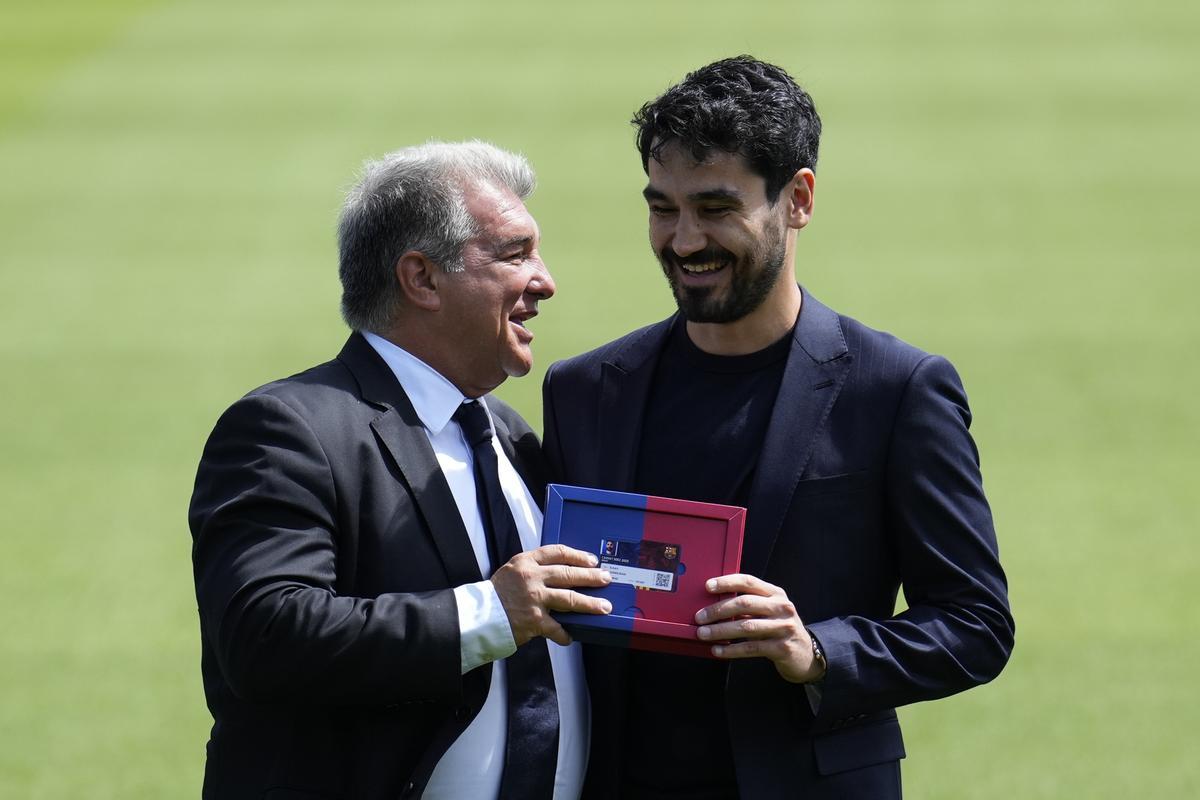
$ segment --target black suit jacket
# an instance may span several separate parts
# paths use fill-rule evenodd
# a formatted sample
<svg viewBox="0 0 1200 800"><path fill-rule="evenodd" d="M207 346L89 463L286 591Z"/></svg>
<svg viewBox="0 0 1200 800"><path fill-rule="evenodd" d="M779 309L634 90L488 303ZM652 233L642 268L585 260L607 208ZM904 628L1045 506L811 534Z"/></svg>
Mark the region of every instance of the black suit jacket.
<svg viewBox="0 0 1200 800"><path fill-rule="evenodd" d="M215 722L208 748L204 796L211 798L389 798L420 793L439 758L480 710L490 682L490 664L460 676L460 641L453 587L482 579L453 497L415 411L388 366L361 336L354 334L335 360L251 392L224 412L204 449L190 509L194 569L202 636L202 672L207 701ZM545 475L536 435L509 407L488 397L500 442L536 498L544 496Z"/></svg>
<svg viewBox="0 0 1200 800"><path fill-rule="evenodd" d="M819 713L813 715L804 687L785 682L767 659L735 660L729 666L725 698L738 782L743 799L899 796L898 759L905 755L894 707L945 696L994 678L1010 656L1014 631L989 508L984 496L965 393L951 364L835 313L806 294L750 493L742 570L782 587L823 647L830 666L821 686ZM677 316L550 368L544 386L544 443L556 481L617 490L633 490L641 421L660 353ZM593 711L593 740L585 797L615 797L619 774L626 654L621 650L593 646L584 649ZM895 615L896 596L902 584L909 609Z"/></svg>

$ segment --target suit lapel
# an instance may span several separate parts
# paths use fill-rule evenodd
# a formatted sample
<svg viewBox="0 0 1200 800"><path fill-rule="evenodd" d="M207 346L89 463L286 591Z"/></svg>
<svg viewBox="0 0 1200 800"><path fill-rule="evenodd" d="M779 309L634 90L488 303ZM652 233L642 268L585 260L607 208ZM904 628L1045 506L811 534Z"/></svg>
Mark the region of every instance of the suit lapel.
<svg viewBox="0 0 1200 800"><path fill-rule="evenodd" d="M678 314L646 328L601 365L602 379L599 407L596 487L620 491L632 491L635 478L641 430L655 368L666 341L678 319ZM591 646L584 649L594 720L605 741L593 744L594 751L589 773L593 778L601 772L596 763L620 763L620 754L610 744L619 739L617 733L624 728L626 713L625 702L614 702L614 698L624 699L628 680L629 650ZM600 784L612 779L611 775L596 782Z"/></svg>
<svg viewBox="0 0 1200 800"><path fill-rule="evenodd" d="M619 491L631 491L636 476L637 446L641 436L641 426L655 368L664 343L677 319L677 315L643 330L642 335L629 343L609 361L602 362L602 381L599 411L599 426L598 474L601 487Z"/></svg>
<svg viewBox="0 0 1200 800"><path fill-rule="evenodd" d="M837 315L806 293L794 333L780 388L771 415L750 494L741 571L760 576L764 574L794 491L811 457L815 440L841 390L853 360L846 347Z"/></svg>
<svg viewBox="0 0 1200 800"><path fill-rule="evenodd" d="M399 409L390 409L371 422L371 426L398 466L427 525L452 585L456 586L482 580L476 559L452 493L415 411L409 406L406 413Z"/></svg>
<svg viewBox="0 0 1200 800"><path fill-rule="evenodd" d="M452 586L481 581L482 576L454 498L415 410L387 364L359 334L353 334L338 357L357 378L364 400L381 408L383 412L371 421L370 426L397 466L426 524Z"/></svg>

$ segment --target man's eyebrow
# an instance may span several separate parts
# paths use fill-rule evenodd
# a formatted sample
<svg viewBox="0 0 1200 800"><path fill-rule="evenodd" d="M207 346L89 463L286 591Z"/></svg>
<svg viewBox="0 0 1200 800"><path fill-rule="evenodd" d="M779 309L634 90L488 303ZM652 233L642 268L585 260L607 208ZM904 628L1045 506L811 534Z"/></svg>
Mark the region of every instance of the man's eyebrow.
<svg viewBox="0 0 1200 800"><path fill-rule="evenodd" d="M742 195L737 190L721 187L695 192L687 196L688 201L695 203L710 202L716 201L740 205L742 201ZM670 200L665 193L651 186L647 186L642 193L647 201L666 202Z"/></svg>
<svg viewBox="0 0 1200 800"><path fill-rule="evenodd" d="M726 188L714 188L690 194L687 199L692 202L708 202L717 201L737 204L741 204L742 200L741 194L737 190Z"/></svg>
<svg viewBox="0 0 1200 800"><path fill-rule="evenodd" d="M534 242L534 237L530 236L518 236L494 243L493 247L497 253L507 251L513 248L519 247L524 249Z"/></svg>

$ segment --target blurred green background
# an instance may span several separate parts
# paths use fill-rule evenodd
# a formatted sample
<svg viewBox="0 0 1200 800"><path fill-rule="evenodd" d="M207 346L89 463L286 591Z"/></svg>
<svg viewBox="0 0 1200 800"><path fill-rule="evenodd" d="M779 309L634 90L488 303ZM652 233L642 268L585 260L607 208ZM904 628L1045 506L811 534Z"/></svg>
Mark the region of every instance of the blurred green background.
<svg viewBox="0 0 1200 800"><path fill-rule="evenodd" d="M196 798L209 719L203 704L185 513L200 447L221 409L250 388L333 356L342 342L332 229L342 193L364 159L425 139L481 137L528 154L541 176L531 203L560 292L535 323L538 370L500 391L538 426L540 377L548 364L668 314L672 302L646 245L643 179L627 121L634 109L693 67L746 51L785 66L814 94L825 123L815 222L801 235L797 275L825 303L954 360L967 384L1019 628L1015 658L993 686L904 711L907 795L916 798L1179 798L1200 796L1195 740L1200 724L1200 549L1200 447L1197 188L1200 184L1200 5L1181 2L853 2L357 3L7 0L0 9L0 398L0 796L7 798Z"/></svg>

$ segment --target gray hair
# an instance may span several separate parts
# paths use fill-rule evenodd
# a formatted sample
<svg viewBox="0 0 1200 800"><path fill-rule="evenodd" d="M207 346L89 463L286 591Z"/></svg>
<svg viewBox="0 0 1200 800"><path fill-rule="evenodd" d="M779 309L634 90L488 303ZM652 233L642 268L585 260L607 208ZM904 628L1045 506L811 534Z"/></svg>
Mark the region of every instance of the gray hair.
<svg viewBox="0 0 1200 800"><path fill-rule="evenodd" d="M338 223L339 275L343 289L341 308L343 318L351 329L382 333L392 325L403 298L395 272L396 261L407 251L420 251L446 272L462 271L462 248L478 232L476 222L465 206L464 191L482 182L510 190L521 199L529 197L535 186L534 172L524 157L477 140L457 143L433 142L400 150L364 164L358 182L347 194Z"/></svg>

